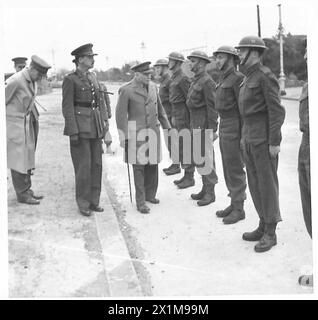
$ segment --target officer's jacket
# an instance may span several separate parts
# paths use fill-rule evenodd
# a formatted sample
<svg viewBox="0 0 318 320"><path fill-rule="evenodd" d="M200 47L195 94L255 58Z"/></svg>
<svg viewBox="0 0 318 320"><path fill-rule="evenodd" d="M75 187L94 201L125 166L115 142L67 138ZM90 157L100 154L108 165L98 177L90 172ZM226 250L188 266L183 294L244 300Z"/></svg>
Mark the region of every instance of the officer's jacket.
<svg viewBox="0 0 318 320"><path fill-rule="evenodd" d="M155 164L159 163L161 159L160 124L165 129L170 129L171 126L160 100L156 85L152 82L149 81L148 90L140 84L134 79L133 80L119 89L119 95L116 108L116 120L120 141L128 140L128 148L127 152L129 156L123 160L133 164L146 164L148 163ZM148 140L150 148L149 161L146 163L142 163L138 157L138 151Z"/></svg>
<svg viewBox="0 0 318 320"><path fill-rule="evenodd" d="M302 93L300 98L299 113L299 119L300 119L299 123L300 129L303 133L303 136L305 140L305 142L309 143L309 113L308 94L308 83L307 83L303 86Z"/></svg>
<svg viewBox="0 0 318 320"><path fill-rule="evenodd" d="M65 122L64 134L69 136L77 134L83 138L102 138L105 134L107 129L106 125L107 119L106 103L104 97L101 87L94 74L89 72L85 75L78 68L76 71L67 75L64 79L62 86L62 93L63 97L62 102L62 110Z"/></svg>
<svg viewBox="0 0 318 320"><path fill-rule="evenodd" d="M169 118L171 117L171 113L172 109L171 104L169 100L169 88L171 80L169 75L167 72L164 76L163 74L162 81L160 82L159 91L159 95L163 106L165 110L168 117Z"/></svg>
<svg viewBox="0 0 318 320"><path fill-rule="evenodd" d="M220 137L229 138L236 138L241 136L241 130L240 117L238 103L239 96L240 86L244 77L244 75L233 68L235 67L231 67L223 73L218 84L216 88L216 110L218 111L220 118L220 126L219 130L220 134Z"/></svg>
<svg viewBox="0 0 318 320"><path fill-rule="evenodd" d="M191 84L187 97L187 105L190 111L190 119L191 129L213 129L214 132L217 131L218 123L217 124L218 114L215 108L215 84L211 77L205 72L204 72L199 75L195 76Z"/></svg>
<svg viewBox="0 0 318 320"><path fill-rule="evenodd" d="M279 85L276 78L269 68L266 67L259 63L256 63L248 68L246 72L246 76L241 86L239 97L239 109L243 121L242 140L256 145L267 141L269 145L278 146L280 143L282 138L281 133L281 127L285 118L285 110L280 102Z"/></svg>

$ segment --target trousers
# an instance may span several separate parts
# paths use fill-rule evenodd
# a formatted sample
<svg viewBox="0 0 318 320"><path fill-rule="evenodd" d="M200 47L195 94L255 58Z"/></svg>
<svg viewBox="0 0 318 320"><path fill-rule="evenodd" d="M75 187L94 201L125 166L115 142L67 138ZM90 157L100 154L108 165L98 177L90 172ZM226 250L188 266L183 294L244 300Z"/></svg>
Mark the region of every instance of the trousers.
<svg viewBox="0 0 318 320"><path fill-rule="evenodd" d="M75 195L77 204L80 210L86 210L89 208L90 204L98 206L100 199L102 175L102 139L91 139L79 138L79 142L78 145L74 145L70 144L70 151L75 173Z"/></svg>
<svg viewBox="0 0 318 320"><path fill-rule="evenodd" d="M246 166L247 175L249 188L254 205L260 219L263 219L266 224L274 224L282 221L280 213L279 202L279 188L277 172L278 166L278 155L276 158L272 158L269 153L269 147L267 142L256 145L250 144L245 142L243 146L243 155Z"/></svg>
<svg viewBox="0 0 318 320"><path fill-rule="evenodd" d="M134 182L135 188L135 198L137 206L141 206L141 205L145 204L146 199L151 199L155 198L158 186L158 164L152 165L146 164L148 165L133 165Z"/></svg>
<svg viewBox="0 0 318 320"><path fill-rule="evenodd" d="M298 162L298 169L299 183L301 198L302 207L304 220L305 222L306 228L311 238L312 236L312 225L311 206L311 202L310 169L310 146L309 141L303 138L299 149Z"/></svg>
<svg viewBox="0 0 318 320"><path fill-rule="evenodd" d="M31 170L28 170L26 174L22 173L19 172L12 169L11 170L11 174L13 186L15 190L16 194L18 198L22 198L28 196L28 193L31 188Z"/></svg>

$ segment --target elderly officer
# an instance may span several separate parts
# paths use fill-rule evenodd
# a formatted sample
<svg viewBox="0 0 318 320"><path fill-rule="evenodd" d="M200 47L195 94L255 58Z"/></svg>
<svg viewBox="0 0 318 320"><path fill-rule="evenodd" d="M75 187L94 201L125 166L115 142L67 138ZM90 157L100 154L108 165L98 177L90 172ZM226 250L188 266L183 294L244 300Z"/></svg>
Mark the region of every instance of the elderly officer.
<svg viewBox="0 0 318 320"><path fill-rule="evenodd" d="M190 61L190 66L191 70L194 74L194 78L189 89L187 97L187 105L190 111L190 125L193 136L193 143L195 146L195 139L196 131L199 130L198 133L201 137L201 147L199 151L205 158L205 162L201 165L194 159L198 172L202 177L202 188L199 193L191 195L192 199L198 200L197 204L200 206L205 206L215 201L215 195L214 188L218 181L215 169L213 142L217 137L216 133L218 125L217 121L218 115L215 108L215 84L211 77L206 73L206 65L211 62L206 53L202 51L194 51L187 57ZM194 151L193 156L195 157L197 151Z"/></svg>
<svg viewBox="0 0 318 320"><path fill-rule="evenodd" d="M305 83L303 87L302 92L300 99L299 112L299 126L302 133L302 139L301 144L299 149L298 162L299 185L300 189L302 207L304 220L308 232L311 238L312 236L312 227L311 208L311 204L310 167L310 150L309 127L309 115L308 92L308 83ZM313 286L313 274L309 275L303 275L299 277L299 284L309 286ZM306 50L304 58L307 62L307 41L305 38L304 43Z"/></svg>
<svg viewBox="0 0 318 320"><path fill-rule="evenodd" d="M159 95L163 106L167 115L168 119L171 125L171 116L172 108L171 104L169 100L169 88L171 80L169 73L168 60L166 59L158 59L154 65L154 69L157 76L160 84L159 91ZM171 175L176 174L181 172L180 163L173 163L167 168L162 169L167 175ZM171 136L168 137L167 145L170 157L171 157Z"/></svg>
<svg viewBox="0 0 318 320"><path fill-rule="evenodd" d="M11 60L14 62L14 70L15 68L16 72L18 72L25 68L26 67L26 63L27 59L26 57L16 57Z"/></svg>
<svg viewBox="0 0 318 320"><path fill-rule="evenodd" d="M180 53L176 52L171 52L168 57L168 63L169 69L172 73L169 89L169 98L172 108L171 119L172 127L176 129L179 133L183 130L190 130L190 117L189 110L186 104L187 95L190 85L190 79L182 72L182 65L185 60L184 56ZM181 189L192 187L195 183L194 178L194 172L195 168L191 162L192 161L187 161L186 156L187 151L191 151L191 140L188 142L189 146L180 137L179 142L179 160L184 171L184 176L180 179L173 182ZM173 160L175 164L177 160ZM166 174L171 173L166 171Z"/></svg>
<svg viewBox="0 0 318 320"><path fill-rule="evenodd" d="M171 129L170 124L159 97L156 85L149 79L152 71L149 66L151 62L142 62L130 68L135 72L133 80L119 89L119 95L116 110L116 122L121 142L121 146L125 148L125 162L132 164L134 175L136 205L139 212L146 214L150 212L150 208L146 205L145 201L155 204L160 203L156 196L158 184L158 164L161 159L161 150L159 125L161 124L164 129Z"/></svg>
<svg viewBox="0 0 318 320"><path fill-rule="evenodd" d="M103 208L99 206L101 189L102 165L102 140L108 128L107 116L105 102L101 87L94 74L88 71L94 67L94 57L96 54L92 51L93 44L85 44L72 51L71 55L75 56L76 70L65 77L63 82L62 89L63 98L62 103L62 110L65 121L64 135L70 136L70 151L75 172L76 200L80 213L85 216L90 216L93 211L102 212Z"/></svg>
<svg viewBox="0 0 318 320"><path fill-rule="evenodd" d="M279 85L276 78L269 68L262 65L260 60L263 53L266 48L264 41L260 38L255 36L249 36L243 38L237 47L240 60L240 64L244 70L245 78L240 89L239 100L239 109L243 121L242 136L242 145L244 160L245 160L250 192L257 212L259 216L259 225L257 229L243 234L243 239L247 241L259 241L255 247L255 252L262 252L270 250L273 246L277 244L276 229L276 225L281 219L278 194L278 179L277 175L278 161L278 154L280 150L280 145L282 137L281 132L281 127L285 118L285 108L280 104L279 89Z"/></svg>
<svg viewBox="0 0 318 320"><path fill-rule="evenodd" d="M16 193L18 202L34 205L39 204L43 196L36 196L31 188L31 170L35 168L36 129L33 118L36 115L34 102L37 91L37 82L47 75L46 74L50 66L42 59L34 54L31 58L30 67L23 70L13 75L7 80L7 84L5 88L6 106L7 142L7 164L11 171L13 185Z"/></svg>
<svg viewBox="0 0 318 320"><path fill-rule="evenodd" d="M244 169L244 164L240 148L241 130L240 113L239 115L238 101L240 86L244 76L236 70L238 55L236 51L233 47L225 45L221 47L213 53L216 59L217 68L221 71L221 76L216 91L216 110L218 111L220 118L219 134L220 138L219 142L222 159L224 176L231 200L231 204L223 210L217 211L217 217L223 217L224 224L232 224L245 218L245 213L243 207L244 201L246 198L245 189L246 191L246 177Z"/></svg>

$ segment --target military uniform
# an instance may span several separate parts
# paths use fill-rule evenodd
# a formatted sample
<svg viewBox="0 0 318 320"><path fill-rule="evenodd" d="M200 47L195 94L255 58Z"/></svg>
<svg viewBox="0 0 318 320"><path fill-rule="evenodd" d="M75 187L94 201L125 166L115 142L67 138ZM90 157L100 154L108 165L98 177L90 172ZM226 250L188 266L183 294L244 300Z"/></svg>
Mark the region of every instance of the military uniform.
<svg viewBox="0 0 318 320"><path fill-rule="evenodd" d="M279 146L282 138L281 133L281 127L284 121L285 115L285 111L283 107L280 103L279 92L279 84L273 73L266 67L259 63L256 63L248 68L246 72L246 76L240 90L239 99L239 109L243 121L242 136L242 143L244 158L246 165L249 187L252 198L260 220L267 224L277 224L281 219L278 195L278 179L277 175L278 161L278 157L272 158L269 153L269 145L274 146Z"/></svg>
<svg viewBox="0 0 318 320"><path fill-rule="evenodd" d="M310 168L310 149L309 126L309 116L308 93L308 83L306 83L303 88L302 93L300 98L299 113L299 117L300 121L299 123L302 134L302 139L299 151L298 162L299 183L300 189L302 206L304 219L307 230L310 236L312 237L311 203Z"/></svg>
<svg viewBox="0 0 318 320"><path fill-rule="evenodd" d="M149 213L149 208L145 205L145 201L157 203L156 195L158 184L158 164L161 160L160 123L164 129L170 129L171 127L159 97L156 85L150 81L148 85L143 85L134 78L133 80L119 89L119 95L116 108L116 121L122 146L125 147L124 158L125 162L132 164L134 175L135 190L136 192L135 197L138 210L143 213ZM144 62L131 68L136 72L150 72L149 66L150 62Z"/></svg>
<svg viewBox="0 0 318 320"><path fill-rule="evenodd" d="M84 214L89 216L89 210L93 208L98 208L100 199L102 172L102 140L107 130L107 115L105 101L102 93L102 89L94 74L90 72L84 73L78 69L76 71L69 74L64 78L62 89L63 98L62 103L62 110L65 120L64 135L70 136L70 150L75 173L76 199L79 209ZM88 52L87 54L93 54Z"/></svg>
<svg viewBox="0 0 318 320"><path fill-rule="evenodd" d="M201 135L201 155L206 157L206 160L210 163L197 164L194 158L194 163L197 168L198 172L202 177L203 193L207 195L214 194L214 187L218 180L215 168L215 163L213 145L213 139L212 132L216 133L218 125L217 121L218 115L215 109L215 84L211 77L205 72L205 71L195 76L191 84L187 97L187 105L190 111L190 126L193 137L193 144L195 145L196 128L200 130L199 135ZM210 129L211 132L208 135L206 129ZM208 168L203 169L204 165Z"/></svg>
<svg viewBox="0 0 318 320"><path fill-rule="evenodd" d="M169 89L169 100L172 106L171 113L171 119L172 127L177 129L179 133L183 129L190 129L190 116L189 109L186 103L189 87L190 89L190 81L188 77L180 69L172 74ZM185 170L185 177L193 180L194 172L195 168L192 163L191 158L189 162L188 160L189 156L185 154L187 153L192 152L192 148L188 146L183 147L183 140L180 136L179 143L179 160L183 169ZM177 185L182 187L182 183ZM174 164L177 161L173 160Z"/></svg>
<svg viewBox="0 0 318 320"><path fill-rule="evenodd" d="M246 175L244 169L244 164L242 154L240 149L241 131L241 122L238 105L238 101L240 86L244 76L232 67L223 73L217 86L216 91L216 109L220 117L219 138L220 138L219 142L222 159L224 177L226 185L229 191L229 196L231 199L231 205L232 209L243 210L243 204L246 197Z"/></svg>

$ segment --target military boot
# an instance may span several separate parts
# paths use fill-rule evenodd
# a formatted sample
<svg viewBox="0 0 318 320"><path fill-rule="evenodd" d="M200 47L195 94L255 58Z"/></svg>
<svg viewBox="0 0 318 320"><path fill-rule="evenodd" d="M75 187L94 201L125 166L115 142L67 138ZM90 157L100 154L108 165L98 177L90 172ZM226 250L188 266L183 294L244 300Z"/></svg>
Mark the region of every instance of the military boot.
<svg viewBox="0 0 318 320"><path fill-rule="evenodd" d="M185 178L186 176L185 175L180 179L175 180L172 182L176 185L180 184Z"/></svg>
<svg viewBox="0 0 318 320"><path fill-rule="evenodd" d="M224 217L223 222L225 224L233 224L241 220L245 219L245 212L243 208L243 202L234 202L232 205L233 209L232 211L228 216Z"/></svg>
<svg viewBox="0 0 318 320"><path fill-rule="evenodd" d="M215 201L215 198L214 185L210 185L212 186L206 186L206 191L203 197L197 203L198 206L205 206Z"/></svg>
<svg viewBox="0 0 318 320"><path fill-rule="evenodd" d="M277 244L277 238L275 230L276 230L276 223L272 224L266 224L265 232L263 236L260 240L255 246L254 248L256 252L265 252L269 250L274 246Z"/></svg>
<svg viewBox="0 0 318 320"><path fill-rule="evenodd" d="M258 228L251 232L245 232L242 237L244 241L259 241L263 237L265 230L265 224L263 219L260 219Z"/></svg>
<svg viewBox="0 0 318 320"><path fill-rule="evenodd" d="M178 188L183 189L194 186L195 185L195 181L193 177L194 175L194 173L192 172L185 172L185 174L184 178L181 182L177 184Z"/></svg>
<svg viewBox="0 0 318 320"><path fill-rule="evenodd" d="M223 218L227 216L232 212L233 208L232 204L223 210L219 210L216 212L216 216L220 218Z"/></svg>
<svg viewBox="0 0 318 320"><path fill-rule="evenodd" d="M194 200L200 200L204 197L205 193L205 188L203 184L201 191L198 193L191 194L191 198Z"/></svg>
<svg viewBox="0 0 318 320"><path fill-rule="evenodd" d="M168 169L164 171L166 175L172 175L177 174L181 172L180 165L178 164L173 164L168 168L166 168Z"/></svg>

